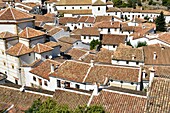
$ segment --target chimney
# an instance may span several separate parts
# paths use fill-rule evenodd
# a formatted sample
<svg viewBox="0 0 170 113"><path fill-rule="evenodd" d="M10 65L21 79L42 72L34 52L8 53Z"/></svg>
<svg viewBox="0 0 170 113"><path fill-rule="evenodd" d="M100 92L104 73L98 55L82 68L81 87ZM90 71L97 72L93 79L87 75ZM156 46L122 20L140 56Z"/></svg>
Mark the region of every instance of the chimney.
<svg viewBox="0 0 170 113"><path fill-rule="evenodd" d="M135 58L135 55L132 55L132 60L135 60L136 56Z"/></svg>
<svg viewBox="0 0 170 113"><path fill-rule="evenodd" d="M51 73L53 73L55 69L54 64L51 64Z"/></svg>
<svg viewBox="0 0 170 113"><path fill-rule="evenodd" d="M93 67L94 67L94 62L93 58L90 62L90 66Z"/></svg>
<svg viewBox="0 0 170 113"><path fill-rule="evenodd" d="M154 53L153 58L153 60L156 60L157 56L155 51Z"/></svg>
<svg viewBox="0 0 170 113"><path fill-rule="evenodd" d="M107 78L109 77L106 77L104 83L105 86L107 84L109 79Z"/></svg>
<svg viewBox="0 0 170 113"><path fill-rule="evenodd" d="M127 41L125 41L125 46L127 46Z"/></svg>
<svg viewBox="0 0 170 113"><path fill-rule="evenodd" d="M151 85L153 81L153 79L155 75L155 71L153 67L152 67L149 69L150 71L149 84L150 88L151 86Z"/></svg>
<svg viewBox="0 0 170 113"><path fill-rule="evenodd" d="M146 77L146 70L143 70L142 73L142 78L145 79Z"/></svg>
<svg viewBox="0 0 170 113"><path fill-rule="evenodd" d="M96 82L94 85L93 95L98 95L99 90L98 85Z"/></svg>

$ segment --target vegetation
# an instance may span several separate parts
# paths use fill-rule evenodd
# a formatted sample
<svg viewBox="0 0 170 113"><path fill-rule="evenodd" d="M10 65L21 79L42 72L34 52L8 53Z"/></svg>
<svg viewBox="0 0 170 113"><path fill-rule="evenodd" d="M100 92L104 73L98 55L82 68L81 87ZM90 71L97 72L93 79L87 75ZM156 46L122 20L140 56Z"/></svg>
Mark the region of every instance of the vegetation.
<svg viewBox="0 0 170 113"><path fill-rule="evenodd" d="M141 42L139 41L137 45L137 49L138 47L147 46L147 42L145 41L146 42Z"/></svg>
<svg viewBox="0 0 170 113"><path fill-rule="evenodd" d="M130 41L127 41L127 45L131 46L134 47L132 46Z"/></svg>
<svg viewBox="0 0 170 113"><path fill-rule="evenodd" d="M96 46L101 44L100 41L96 40L93 39L90 43L90 50L92 50L96 48Z"/></svg>
<svg viewBox="0 0 170 113"><path fill-rule="evenodd" d="M47 100L43 102L39 99L37 100L35 100L30 108L26 111L24 112L27 113L105 113L104 108L101 106L94 105L92 106L86 107L88 106L79 106L75 109L74 110L67 108L69 107L65 105L61 105L63 106L57 104L54 100L50 99L47 99Z"/></svg>
<svg viewBox="0 0 170 113"><path fill-rule="evenodd" d="M162 5L165 6L170 6L170 0L162 0Z"/></svg>
<svg viewBox="0 0 170 113"><path fill-rule="evenodd" d="M114 4L115 7L129 7L136 8L136 3L138 6L142 6L141 0L127 0L127 3L123 2L125 1L119 0L112 0Z"/></svg>
<svg viewBox="0 0 170 113"><path fill-rule="evenodd" d="M165 18L163 12L161 12L159 16L157 18L155 22L156 26L156 31L161 31L162 32L166 31L165 27L166 23L165 22Z"/></svg>
<svg viewBox="0 0 170 113"><path fill-rule="evenodd" d="M150 18L147 16L144 17L145 20L149 20Z"/></svg>

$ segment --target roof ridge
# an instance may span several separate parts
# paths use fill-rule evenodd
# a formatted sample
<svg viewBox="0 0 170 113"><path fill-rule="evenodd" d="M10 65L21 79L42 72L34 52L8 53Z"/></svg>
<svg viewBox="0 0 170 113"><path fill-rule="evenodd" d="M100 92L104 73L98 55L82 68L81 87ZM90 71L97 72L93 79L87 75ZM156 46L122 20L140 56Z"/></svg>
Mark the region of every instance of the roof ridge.
<svg viewBox="0 0 170 113"><path fill-rule="evenodd" d="M7 32L6 31L3 37L5 37Z"/></svg>
<svg viewBox="0 0 170 113"><path fill-rule="evenodd" d="M14 20L16 20L16 19L14 15L11 7L10 6L10 10Z"/></svg>
<svg viewBox="0 0 170 113"><path fill-rule="evenodd" d="M6 12L8 8L6 8L3 13L0 14L1 17L5 12Z"/></svg>
<svg viewBox="0 0 170 113"><path fill-rule="evenodd" d="M27 38L29 38L28 29L28 27L26 27L26 34Z"/></svg>
<svg viewBox="0 0 170 113"><path fill-rule="evenodd" d="M17 54L18 56L23 46L22 42L21 44L22 44Z"/></svg>
<svg viewBox="0 0 170 113"><path fill-rule="evenodd" d="M88 17L85 21L86 23L89 18L89 15Z"/></svg>
<svg viewBox="0 0 170 113"><path fill-rule="evenodd" d="M40 46L39 48L40 43L37 44L39 54L41 51L40 50Z"/></svg>

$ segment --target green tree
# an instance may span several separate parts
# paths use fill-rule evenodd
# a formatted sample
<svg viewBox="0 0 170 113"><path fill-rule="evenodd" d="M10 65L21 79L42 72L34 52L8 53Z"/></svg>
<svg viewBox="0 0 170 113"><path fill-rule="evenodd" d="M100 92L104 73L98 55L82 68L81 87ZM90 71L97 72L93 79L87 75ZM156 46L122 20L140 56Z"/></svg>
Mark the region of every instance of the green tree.
<svg viewBox="0 0 170 113"><path fill-rule="evenodd" d="M141 0L137 0L137 2L138 6L142 6Z"/></svg>
<svg viewBox="0 0 170 113"><path fill-rule="evenodd" d="M24 112L27 113L37 113L35 112L39 111L40 107L42 104L41 100L39 99L37 100L35 100L30 108L26 111Z"/></svg>
<svg viewBox="0 0 170 113"><path fill-rule="evenodd" d="M74 111L74 113L105 113L105 111L103 107L101 106L95 105L93 105L88 107L86 106L78 106Z"/></svg>
<svg viewBox="0 0 170 113"><path fill-rule="evenodd" d="M137 49L138 47L147 46L147 42L145 41L146 42L141 42L139 41L137 45Z"/></svg>
<svg viewBox="0 0 170 113"><path fill-rule="evenodd" d="M165 6L170 6L170 0L162 0L162 5Z"/></svg>
<svg viewBox="0 0 170 113"><path fill-rule="evenodd" d="M148 5L152 5L153 4L153 0L150 0L148 4Z"/></svg>
<svg viewBox="0 0 170 113"><path fill-rule="evenodd" d="M157 17L155 22L156 26L156 30L159 31L163 32L166 31L165 27L166 23L165 22L165 18L163 13L162 11L158 17Z"/></svg>
<svg viewBox="0 0 170 113"><path fill-rule="evenodd" d="M97 45L100 45L100 41L96 40L93 39L90 43L90 48L91 50L96 48Z"/></svg>
<svg viewBox="0 0 170 113"><path fill-rule="evenodd" d="M112 2L113 2L115 7L120 7L122 4L122 0L112 0Z"/></svg>

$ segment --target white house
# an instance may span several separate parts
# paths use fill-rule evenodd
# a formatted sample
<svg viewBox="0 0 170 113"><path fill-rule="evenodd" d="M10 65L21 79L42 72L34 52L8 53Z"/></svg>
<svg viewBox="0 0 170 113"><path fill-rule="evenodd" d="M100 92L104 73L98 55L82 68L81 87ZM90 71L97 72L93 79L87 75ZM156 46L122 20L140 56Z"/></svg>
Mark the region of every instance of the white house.
<svg viewBox="0 0 170 113"><path fill-rule="evenodd" d="M24 12L18 10L14 8L9 7L1 11L0 12L1 16L0 14L0 30L1 32L5 31L9 31L14 34L18 34L21 31L27 27L35 28L34 27L34 20L33 16Z"/></svg>

